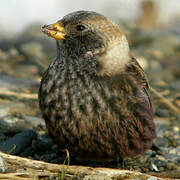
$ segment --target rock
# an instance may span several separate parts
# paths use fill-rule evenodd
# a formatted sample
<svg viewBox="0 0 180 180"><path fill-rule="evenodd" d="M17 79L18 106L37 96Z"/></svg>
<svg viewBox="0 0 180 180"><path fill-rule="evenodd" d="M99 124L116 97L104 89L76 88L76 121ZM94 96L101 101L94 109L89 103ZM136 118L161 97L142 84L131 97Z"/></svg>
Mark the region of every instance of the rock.
<svg viewBox="0 0 180 180"><path fill-rule="evenodd" d="M0 127L1 131L5 134L15 134L23 131L27 129L28 127L29 126L25 125L23 119L21 119L17 117L6 116L7 117L3 117L5 118L1 119L0 123Z"/></svg>
<svg viewBox="0 0 180 180"><path fill-rule="evenodd" d="M175 154L164 153L166 154L163 155L166 159L167 160L170 162L174 164L179 158L180 157Z"/></svg>
<svg viewBox="0 0 180 180"><path fill-rule="evenodd" d="M157 146L161 148L162 147L169 147L171 144L167 138L161 137L157 137L154 142L158 145Z"/></svg>
<svg viewBox="0 0 180 180"><path fill-rule="evenodd" d="M29 128L30 127L33 129L37 129L39 127L43 128L45 130L46 129L45 122L43 119L37 117L25 115L23 117L24 121L25 119L25 124L29 124Z"/></svg>
<svg viewBox="0 0 180 180"><path fill-rule="evenodd" d="M157 111L155 111L155 115L157 115L159 117L167 117L171 114L170 113L167 109L157 109Z"/></svg>
<svg viewBox="0 0 180 180"><path fill-rule="evenodd" d="M5 141L0 143L0 150L7 153L14 155L18 155L19 154L27 148L27 147L32 145L32 141L36 139L37 139L37 135L35 131L29 130L27 130L21 133L17 134L11 138L9 138L9 139Z"/></svg>
<svg viewBox="0 0 180 180"><path fill-rule="evenodd" d="M167 162L166 162L162 160L156 159L155 158L154 163L158 168L159 169L161 167L166 167L167 166Z"/></svg>
<svg viewBox="0 0 180 180"><path fill-rule="evenodd" d="M17 91L21 90L25 90L29 89L29 90L39 87L39 83L36 82L36 81L24 79L12 77L12 76L5 75L1 75L0 78L0 85L1 83L0 89L5 90L5 89L8 90Z"/></svg>
<svg viewBox="0 0 180 180"><path fill-rule="evenodd" d="M173 82L169 84L169 88L171 88L171 89L180 91L180 80L175 80L177 81L173 81Z"/></svg>
<svg viewBox="0 0 180 180"><path fill-rule="evenodd" d="M157 166L153 163L152 164L151 162L149 167L151 171L159 172L157 171L159 171Z"/></svg>
<svg viewBox="0 0 180 180"><path fill-rule="evenodd" d="M177 168L175 164L171 162L167 163L167 169L170 170L176 170Z"/></svg>
<svg viewBox="0 0 180 180"><path fill-rule="evenodd" d="M6 140L7 137L1 132L0 133L0 142Z"/></svg>
<svg viewBox="0 0 180 180"><path fill-rule="evenodd" d="M48 151L48 152L48 156L53 146L54 145L51 139L49 138L39 137L34 141L34 145L27 148L22 152L21 151L20 156L25 157L34 156L34 154L39 154L38 157L38 159L40 159L44 156L47 156L45 155L47 152ZM48 149L49 150L50 150L49 152ZM39 156L40 154L40 158Z"/></svg>

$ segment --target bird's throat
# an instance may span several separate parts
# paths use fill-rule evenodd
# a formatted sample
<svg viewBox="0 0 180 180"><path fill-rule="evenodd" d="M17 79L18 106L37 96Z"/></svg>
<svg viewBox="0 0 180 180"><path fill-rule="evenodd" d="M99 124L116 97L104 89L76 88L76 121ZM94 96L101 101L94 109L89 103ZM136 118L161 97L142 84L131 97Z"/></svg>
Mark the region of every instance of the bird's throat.
<svg viewBox="0 0 180 180"><path fill-rule="evenodd" d="M99 61L100 69L99 67L98 75L102 76L107 75L115 75L124 71L125 69L125 67L128 63L130 59L130 55L129 46L125 36L123 35L120 41L118 42L113 43L115 44L110 44L105 53L100 56Z"/></svg>

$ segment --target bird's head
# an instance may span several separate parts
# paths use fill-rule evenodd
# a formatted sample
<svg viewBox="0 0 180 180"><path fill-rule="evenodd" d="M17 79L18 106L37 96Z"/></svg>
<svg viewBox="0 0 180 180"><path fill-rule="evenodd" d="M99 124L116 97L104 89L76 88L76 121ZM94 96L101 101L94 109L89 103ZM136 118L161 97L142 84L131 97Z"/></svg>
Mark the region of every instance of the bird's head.
<svg viewBox="0 0 180 180"><path fill-rule="evenodd" d="M89 11L78 11L69 14L65 16L54 24L46 25L42 26L42 31L49 36L55 39L60 42L66 52L67 55L74 55L82 57L97 56L99 68L98 73L100 75L105 75L103 74L109 75L116 74L123 71L125 65L129 62L130 56L129 50L129 46L125 36L121 31L119 27L104 16L95 12Z"/></svg>

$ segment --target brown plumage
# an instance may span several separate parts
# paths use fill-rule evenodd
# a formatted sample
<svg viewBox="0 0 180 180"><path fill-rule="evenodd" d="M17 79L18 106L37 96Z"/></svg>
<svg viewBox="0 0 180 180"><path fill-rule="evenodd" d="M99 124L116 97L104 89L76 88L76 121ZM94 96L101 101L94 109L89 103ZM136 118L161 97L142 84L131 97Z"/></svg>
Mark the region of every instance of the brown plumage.
<svg viewBox="0 0 180 180"><path fill-rule="evenodd" d="M62 149L66 148L70 151L86 159L107 160L117 157L121 158L134 156L143 152L151 147L152 141L156 136L155 127L153 120L153 112L150 98L148 94L148 84L146 76L143 70L138 63L130 54L128 43L124 34L120 31L119 27L111 22L105 17L97 13L88 11L77 11L66 16L61 20L54 24L42 26L43 32L56 39L57 45L58 55L43 75L39 92L39 104L50 135L56 144Z"/></svg>

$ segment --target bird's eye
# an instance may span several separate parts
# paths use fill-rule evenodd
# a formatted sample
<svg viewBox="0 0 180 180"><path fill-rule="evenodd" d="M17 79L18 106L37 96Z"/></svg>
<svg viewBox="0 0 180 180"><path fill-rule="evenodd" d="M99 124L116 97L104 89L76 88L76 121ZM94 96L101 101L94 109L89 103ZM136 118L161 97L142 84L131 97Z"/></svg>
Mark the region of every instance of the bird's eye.
<svg viewBox="0 0 180 180"><path fill-rule="evenodd" d="M86 27L83 25L77 25L76 28L77 31L83 31Z"/></svg>

